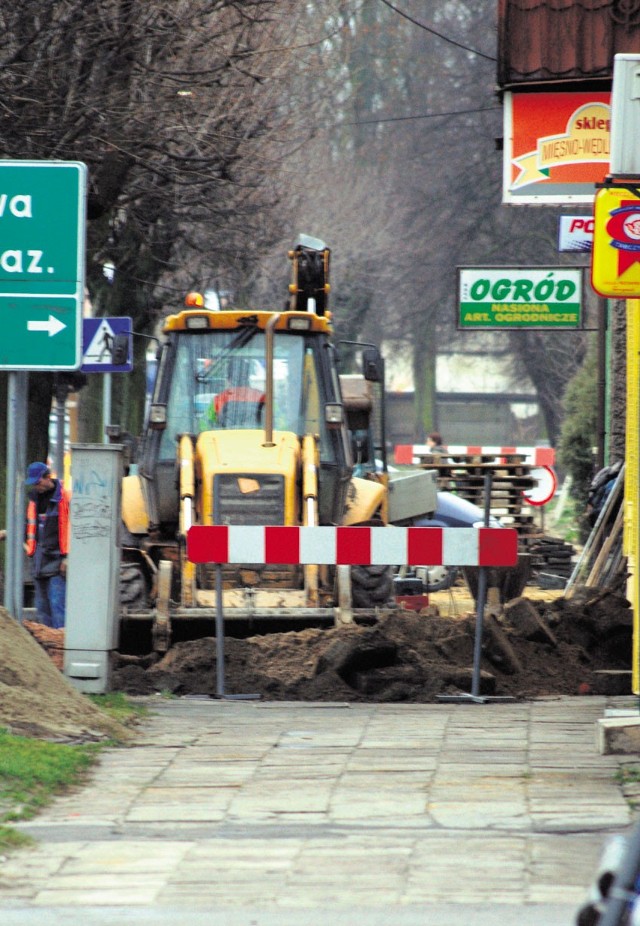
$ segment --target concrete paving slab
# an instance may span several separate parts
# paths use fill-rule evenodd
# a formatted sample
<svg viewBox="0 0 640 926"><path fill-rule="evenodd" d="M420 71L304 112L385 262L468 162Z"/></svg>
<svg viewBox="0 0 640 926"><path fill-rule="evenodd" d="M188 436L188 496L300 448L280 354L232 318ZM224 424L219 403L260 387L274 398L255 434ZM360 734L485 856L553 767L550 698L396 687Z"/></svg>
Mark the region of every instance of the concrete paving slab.
<svg viewBox="0 0 640 926"><path fill-rule="evenodd" d="M21 828L40 841L36 848L0 860L0 920L4 926L81 924L85 926L163 926L171 922L186 926L214 922L218 926L333 925L454 926L568 926L585 897L606 838L629 827L633 818L615 776L625 758L600 754L595 747L595 723L619 702L601 696L498 705L440 705L306 704L147 699L153 710L135 747L106 751L86 788L59 801Z"/></svg>

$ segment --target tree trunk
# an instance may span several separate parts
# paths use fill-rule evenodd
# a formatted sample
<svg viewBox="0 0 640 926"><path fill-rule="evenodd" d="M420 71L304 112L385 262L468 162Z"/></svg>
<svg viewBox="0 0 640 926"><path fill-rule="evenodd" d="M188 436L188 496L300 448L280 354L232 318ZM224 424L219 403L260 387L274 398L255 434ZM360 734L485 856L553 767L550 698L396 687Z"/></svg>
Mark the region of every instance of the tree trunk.
<svg viewBox="0 0 640 926"><path fill-rule="evenodd" d="M436 353L434 340L430 337L422 344L419 339L414 342L413 363L415 390L414 441L418 443L424 442L427 434L438 426L436 402Z"/></svg>

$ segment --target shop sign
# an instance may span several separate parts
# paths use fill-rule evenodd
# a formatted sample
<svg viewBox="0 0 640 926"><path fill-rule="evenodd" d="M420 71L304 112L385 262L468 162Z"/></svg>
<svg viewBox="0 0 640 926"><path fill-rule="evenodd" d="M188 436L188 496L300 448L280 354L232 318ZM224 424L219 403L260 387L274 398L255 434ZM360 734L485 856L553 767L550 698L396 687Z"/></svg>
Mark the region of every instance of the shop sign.
<svg viewBox="0 0 640 926"><path fill-rule="evenodd" d="M610 151L610 92L569 92L555 91L551 92L506 92L504 102L503 202L511 204L527 203L552 204L593 202L596 184L602 182L609 171Z"/></svg>
<svg viewBox="0 0 640 926"><path fill-rule="evenodd" d="M563 252L591 252L593 245L593 234L594 220L592 215L563 215L559 217L558 234L558 251Z"/></svg>
<svg viewBox="0 0 640 926"><path fill-rule="evenodd" d="M510 267L493 267L489 268L461 267L458 271L458 310L457 327L461 329L501 329L524 328L549 329L573 329L582 325L582 272L581 268L549 267L522 268Z"/></svg>
<svg viewBox="0 0 640 926"><path fill-rule="evenodd" d="M640 191L620 186L600 188L596 195L594 210L594 242L592 256L592 285L595 291L604 297L631 298L640 298Z"/></svg>

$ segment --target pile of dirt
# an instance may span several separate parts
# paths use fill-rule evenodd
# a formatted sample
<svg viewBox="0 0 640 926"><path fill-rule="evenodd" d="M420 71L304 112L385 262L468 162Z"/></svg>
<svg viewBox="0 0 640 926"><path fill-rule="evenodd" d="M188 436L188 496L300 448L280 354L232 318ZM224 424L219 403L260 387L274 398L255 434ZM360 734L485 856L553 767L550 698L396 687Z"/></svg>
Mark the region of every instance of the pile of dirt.
<svg viewBox="0 0 640 926"><path fill-rule="evenodd" d="M96 741L108 738L124 740L130 735L126 729L103 712L89 699L73 688L57 668L45 650L5 609L0 607L0 725L14 734L63 741Z"/></svg>
<svg viewBox="0 0 640 926"><path fill-rule="evenodd" d="M422 612L395 611L372 626L351 626L255 636L245 639L225 638L224 694L254 694L268 700L410 702L432 702L441 696L472 692L476 620L473 613L443 617L433 606ZM522 597L507 603L499 616L486 616L483 629L480 692L524 699L557 695L630 693L633 612L623 596L585 589L573 598L538 601ZM27 622L29 632L0 607L0 725L14 733L66 741L128 737L128 731L101 711L91 700L73 688L60 671L64 634ZM112 677L113 689L134 695L168 691L180 695L217 696L215 638L177 644L163 658L120 656Z"/></svg>
<svg viewBox="0 0 640 926"><path fill-rule="evenodd" d="M440 695L469 693L472 689L476 616L444 617L430 608L423 612L395 611L372 626L348 626L326 630L315 629L237 639L226 637L224 694L256 694L268 700L411 702L434 702ZM528 699L544 696L596 693L619 694L630 692L630 667L632 647L632 612L625 598L591 590L569 600L560 598L550 603L519 598L507 603L500 617L486 616L482 634L481 693ZM133 695L167 691L180 695L217 695L215 637L176 645L162 659L123 657L113 676L115 688Z"/></svg>

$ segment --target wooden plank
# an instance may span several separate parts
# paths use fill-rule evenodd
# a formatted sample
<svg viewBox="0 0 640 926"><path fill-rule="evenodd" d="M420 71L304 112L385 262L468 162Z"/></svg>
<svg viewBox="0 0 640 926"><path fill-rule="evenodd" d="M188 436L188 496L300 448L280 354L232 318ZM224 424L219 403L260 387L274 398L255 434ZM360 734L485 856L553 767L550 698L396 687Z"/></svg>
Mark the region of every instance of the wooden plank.
<svg viewBox="0 0 640 926"><path fill-rule="evenodd" d="M623 465L611 491L586 542L581 555L576 564L565 589L565 598L573 597L575 590L583 576L591 570L591 564L597 555L594 551L598 549L597 545L600 541L611 521L612 513L619 500L623 509L622 500L619 498L623 491L625 466Z"/></svg>
<svg viewBox="0 0 640 926"><path fill-rule="evenodd" d="M585 586L590 587L597 585L603 569L606 564L613 546L617 543L621 543L622 535L624 509L624 505L621 505L611 530L604 542L598 554L595 559L593 566L585 582Z"/></svg>

